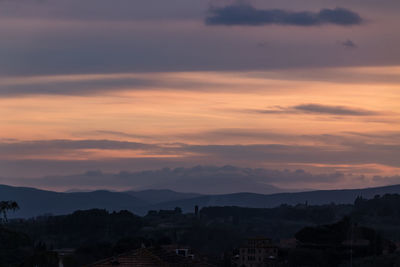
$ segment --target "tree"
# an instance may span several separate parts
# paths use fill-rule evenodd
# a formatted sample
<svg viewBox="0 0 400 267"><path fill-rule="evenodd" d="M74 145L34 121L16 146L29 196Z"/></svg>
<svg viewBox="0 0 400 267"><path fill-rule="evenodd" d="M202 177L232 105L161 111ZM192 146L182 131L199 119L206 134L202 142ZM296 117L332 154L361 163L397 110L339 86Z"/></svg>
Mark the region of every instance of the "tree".
<svg viewBox="0 0 400 267"><path fill-rule="evenodd" d="M2 214L2 218L0 218L0 222L7 222L7 212L11 210L12 211L18 210L19 209L19 205L14 201L0 201L0 214Z"/></svg>

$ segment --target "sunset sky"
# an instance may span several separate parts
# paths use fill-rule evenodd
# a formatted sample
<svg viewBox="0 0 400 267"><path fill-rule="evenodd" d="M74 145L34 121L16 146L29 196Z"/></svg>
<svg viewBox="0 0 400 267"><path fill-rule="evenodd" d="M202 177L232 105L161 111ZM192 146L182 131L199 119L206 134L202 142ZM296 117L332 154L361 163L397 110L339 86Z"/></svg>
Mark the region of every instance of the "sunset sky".
<svg viewBox="0 0 400 267"><path fill-rule="evenodd" d="M322 175L320 179L297 178L291 181L265 180L269 184L284 188L339 188L362 187L400 183L400 16L400 0L254 0L250 1L196 0L67 0L2 0L0 6L0 177L9 184L21 178L26 180L46 176L80 174L93 169L108 173L131 172L181 167L230 165L245 168L261 168L271 170L303 170L312 175ZM342 173L342 179L329 179L333 173ZM93 182L93 187L102 187L99 183Z"/></svg>

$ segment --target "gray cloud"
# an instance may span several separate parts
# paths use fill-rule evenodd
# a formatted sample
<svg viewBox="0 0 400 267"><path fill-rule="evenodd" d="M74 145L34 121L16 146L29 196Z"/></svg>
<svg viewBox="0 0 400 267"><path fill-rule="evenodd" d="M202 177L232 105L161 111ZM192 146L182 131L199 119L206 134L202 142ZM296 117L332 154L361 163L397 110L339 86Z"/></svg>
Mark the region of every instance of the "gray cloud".
<svg viewBox="0 0 400 267"><path fill-rule="evenodd" d="M171 23L159 23L156 27L145 25L141 28L133 25L125 25L107 24L107 31L104 31L104 24L86 24L82 22L66 26L48 21L42 26L29 27L30 21L25 21L18 29L6 28L0 29L0 33L8 40L0 44L0 51L3 51L0 67L0 75L37 75L83 73L103 73L214 70L235 70L300 69L304 67L370 65L390 64L395 66L400 59L400 53L384 54L375 52L372 48L386 43L385 36L376 35L383 39L377 45L373 39L351 57L342 57L338 56L342 49L334 50L323 41L333 39L329 44L341 39L343 32L327 31L314 34L303 41L289 39L303 34L301 29L293 36L290 28L272 31L268 37L268 51L260 53L259 49L253 49L263 32L255 34L244 33L243 38L237 38L237 32L227 29L204 30L199 26L187 24L188 28ZM353 76L346 74L345 76L335 77L335 81ZM389 47L397 45L397 40L390 40ZM262 28L255 27L253 31L262 31ZM301 77L310 78L310 73ZM215 45L217 42L225 48ZM292 74L285 76L290 79ZM28 42L29 46L23 45Z"/></svg>
<svg viewBox="0 0 400 267"><path fill-rule="evenodd" d="M140 135L127 133L118 131L100 130L96 130L98 131L95 131L87 133L88 134L96 134L113 136L117 137L128 138L147 139L154 139L150 136Z"/></svg>
<svg viewBox="0 0 400 267"><path fill-rule="evenodd" d="M108 140L40 140L36 141L8 142L1 142L0 147L1 155L33 155L50 153L57 152L62 152L68 150L100 149L103 150L144 150L153 151L159 148L157 145L147 144L135 142L120 141Z"/></svg>
<svg viewBox="0 0 400 267"><path fill-rule="evenodd" d="M383 141L387 141L389 140L394 143L400 143L400 132L396 131L391 131L371 132L363 133L355 132L350 132L352 131L344 133L349 134L357 137L358 138L365 138L369 140L373 140L381 142Z"/></svg>
<svg viewBox="0 0 400 267"><path fill-rule="evenodd" d="M192 166L196 164L188 159L182 160L181 158L151 157L145 158L136 158L92 159L84 160L72 159L66 160L44 159L20 159L0 160L0 164L1 176L14 177L39 177L45 175L61 175L81 173L90 170L96 170L100 169L107 172L118 172L122 170L139 171L149 169L162 168L166 166Z"/></svg>
<svg viewBox="0 0 400 267"><path fill-rule="evenodd" d="M254 112L265 114L304 114L302 113L311 114L320 114L340 116L374 116L382 114L375 111L344 106L333 106L310 103L308 104L303 104L290 107L282 107L278 106L271 109L257 110L248 110Z"/></svg>
<svg viewBox="0 0 400 267"><path fill-rule="evenodd" d="M366 142L373 142L386 140L389 138L400 143L400 138L395 139L396 132L390 135L386 134L371 134L371 136L361 136L357 133L329 134L313 134L305 135L282 133L272 130L267 130L269 129L262 130L254 128L249 129L233 128L223 128L202 132L195 134L187 134L177 137L180 138L182 137L188 140L195 141L199 141L201 140L205 142L212 143L218 142L219 143L230 141L235 143L238 139L243 140L251 140L252 142L265 143L307 143L311 140L314 144L318 143L321 144L340 145L344 143L350 143L355 140Z"/></svg>
<svg viewBox="0 0 400 267"><path fill-rule="evenodd" d="M31 17L50 18L60 20L68 20L99 21L129 21L177 19L185 19L202 15L198 8L203 5L197 1L171 0L167 2L163 1L157 1L156 7L154 2L145 2L134 0L118 0L118 5L109 0L87 0L84 2L78 0L60 1L32 0L19 0L15 1L9 0L2 0L0 3L1 6L0 15L5 16L23 17L27 18ZM181 12L177 12L175 6L179 6Z"/></svg>
<svg viewBox="0 0 400 267"><path fill-rule="evenodd" d="M348 39L345 41L341 42L341 45L347 48L356 48L358 47L357 44L352 41L353 40Z"/></svg>
<svg viewBox="0 0 400 267"><path fill-rule="evenodd" d="M118 4L111 0L63 1L15 1L7 0L0 3L1 35L4 39L0 44L1 61L0 66L0 75L45 75L52 74L140 72L210 70L235 70L239 71L256 70L317 68L322 67L399 65L400 60L398 50L400 38L392 34L400 5L398 1L390 0L379 6L373 1L346 1L345 8L362 13L363 19L370 18L375 27L361 27L349 37L363 40L363 46L350 57L343 54L340 44L332 48L333 44L348 34L346 26L340 29L311 31L305 27L294 30L290 27L271 28L266 37L263 27L253 27L251 31L221 27L212 30L206 29L201 23L209 7L207 1L181 0L159 1L118 0ZM260 10L275 8L283 10L309 10L314 15L319 14L319 9L325 6L331 8L332 1L294 1L284 0L274 2L258 1ZM266 50L254 49L261 37L269 42ZM362 74L349 73L344 75L334 77L335 81L356 77ZM376 75L369 75L360 81L367 82ZM316 74L301 75L302 79L308 79ZM387 82L385 75L379 75L381 80ZM336 9L328 9L337 14ZM384 49L385 53L375 53ZM397 80L399 75L392 75Z"/></svg>
<svg viewBox="0 0 400 267"><path fill-rule="evenodd" d="M317 146L307 145L293 145L271 144L241 145L209 145L197 146L193 145L180 148L186 152L196 153L205 157L210 161L218 159L223 159L228 162L240 162L241 165L246 164L278 163L325 164L380 164L389 166L400 167L400 145L379 145L364 143L359 143L355 141L344 144L340 146L321 145Z"/></svg>
<svg viewBox="0 0 400 267"><path fill-rule="evenodd" d="M327 24L332 24L344 26L357 25L361 24L363 20L360 15L350 10L343 8L327 9L323 9L318 12L302 11L304 12L295 12L278 9L258 9L248 4L237 4L223 7L214 7L209 10L210 14L204 22L208 25L225 25L230 26L239 25L254 26L269 25L273 24L280 25L309 26L313 26Z"/></svg>
<svg viewBox="0 0 400 267"><path fill-rule="evenodd" d="M77 81L64 81L52 82L24 84L0 85L0 96L9 96L32 95L87 95L107 91L113 91L127 88L148 87L157 83L156 81L133 78L125 78L121 79L105 79Z"/></svg>
<svg viewBox="0 0 400 267"><path fill-rule="evenodd" d="M117 170L126 169L130 170L150 166L185 166L197 164L230 164L253 167L268 164L279 166L318 164L334 165L339 164L353 165L362 164L378 164L396 167L400 167L400 143L393 141L389 144L383 139L378 139L353 135L341 136L327 135L286 137L291 140L296 140L300 142L281 144L280 141L285 142L285 138L278 139L271 135L272 141L264 140L257 144L245 145L228 144L208 145L197 145L180 143L170 144L154 144L108 140L47 140L27 142L9 142L3 141L0 145L1 157L0 168L2 173L29 173L32 167L36 173L48 173L52 167L65 161L65 165L50 171L58 171L58 173L68 173L72 170L92 169ZM96 158L86 150L90 149L105 150L136 150L141 152L136 158L119 158L115 156L98 161L91 160ZM73 168L65 166L74 166L72 159L76 156L84 156L89 159L78 161ZM71 160L52 160L53 154L71 158ZM36 163L38 156L45 160L41 163ZM159 155L169 156L173 155L174 157L160 158ZM214 133L214 137L222 133ZM242 136L247 133L237 133ZM145 159L150 155L152 159ZM308 141L314 141L310 145ZM28 161L19 160L22 158Z"/></svg>
<svg viewBox="0 0 400 267"><path fill-rule="evenodd" d="M337 115L342 115L347 116L345 115L356 116L365 116L378 115L378 113L373 111L366 110L360 109L355 109L350 107L340 106L330 106L315 104L302 104L304 105L299 105L294 107L294 109L305 112L314 113L324 114Z"/></svg>
<svg viewBox="0 0 400 267"><path fill-rule="evenodd" d="M206 91L210 85L213 85L212 82L169 80L158 79L157 74L152 77L144 77L138 78L128 77L130 74L125 74L126 77L113 77L109 73L109 77L100 78L90 77L80 80L78 75L78 80L68 80L68 75L64 78L67 80L59 81L40 81L40 77L35 81L28 83L0 84L0 97L13 97L27 95L79 95L84 96L111 92L115 92L123 90L150 90L155 87L157 88L161 87L167 90L193 90L193 88Z"/></svg>
<svg viewBox="0 0 400 267"><path fill-rule="evenodd" d="M377 175L373 177L373 181L377 183L378 184L383 185L400 184L400 175L390 176L381 176Z"/></svg>

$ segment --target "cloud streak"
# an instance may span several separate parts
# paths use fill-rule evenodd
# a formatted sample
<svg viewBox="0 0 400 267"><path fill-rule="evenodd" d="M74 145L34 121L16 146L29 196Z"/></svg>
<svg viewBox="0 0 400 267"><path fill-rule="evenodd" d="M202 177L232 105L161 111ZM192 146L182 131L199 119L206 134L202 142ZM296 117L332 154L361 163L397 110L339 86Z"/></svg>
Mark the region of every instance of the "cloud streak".
<svg viewBox="0 0 400 267"><path fill-rule="evenodd" d="M308 113L327 114L333 115L354 116L365 116L378 115L378 113L373 111L360 109L350 108L352 107L338 106L330 106L315 104L302 104L304 105L299 105L294 107L294 109L304 112Z"/></svg>
<svg viewBox="0 0 400 267"><path fill-rule="evenodd" d="M186 78L185 75L190 75L190 73L168 73L162 72L160 73L138 73L74 74L70 75L66 74L61 75L39 76L14 76L6 77L0 81L0 97L12 97L42 95L73 96L86 96L124 91L164 90L197 91L210 91L210 87L214 88L218 87L222 91L226 90L241 89L237 86L235 87L235 81L218 80L206 79Z"/></svg>
<svg viewBox="0 0 400 267"><path fill-rule="evenodd" d="M344 8L326 9L322 9L318 12L304 11L300 12L296 12L279 9L258 9L248 4L237 4L223 7L216 7L210 8L208 17L206 17L205 22L208 25L218 25L233 26L237 25L248 26L279 25L306 26L316 26L328 24L347 26L357 25L361 24L363 20L360 15L350 10Z"/></svg>
<svg viewBox="0 0 400 267"><path fill-rule="evenodd" d="M0 96L10 96L33 95L89 95L101 92L122 90L127 88L131 89L140 88L146 88L156 84L156 81L154 81L136 78L110 79L106 79L78 81L62 81L41 83L21 84L0 85Z"/></svg>
<svg viewBox="0 0 400 267"><path fill-rule="evenodd" d="M4 142L0 143L0 157L13 154L16 155L28 155L32 156L41 154L43 155L56 152L61 154L66 151L83 150L93 149L102 150L142 150L151 151L158 150L158 146L156 145L125 141L105 140L63 140L39 140L35 141L9 142Z"/></svg>
<svg viewBox="0 0 400 267"><path fill-rule="evenodd" d="M302 104L294 106L288 107L276 107L272 109L256 110L251 110L254 112L264 114L319 114L323 115L346 116L372 116L381 115L381 113L375 111L344 106L337 106L309 103L307 104Z"/></svg>
<svg viewBox="0 0 400 267"><path fill-rule="evenodd" d="M51 140L12 142L6 142L0 143L1 158L5 160L16 160L22 157L26 159L38 159L38 155L42 158L53 159L54 155L64 156L64 159L74 160L82 153L85 157L88 150L98 150L93 154L89 154L89 158L96 158L97 152L102 158L106 158L104 151L112 150L119 152L107 157L114 160L125 157L122 153L138 151L142 153L135 157L141 158L150 156L156 158L162 156L171 157L178 156L182 162L198 162L205 164L220 162L226 164L230 162L246 165L267 163L289 164L293 163L314 164L379 164L396 167L400 167L400 144L396 143L391 144L366 142L357 137L344 139L338 138L338 143L334 144L330 141L333 137L328 138L324 144L322 136L319 144L295 144L265 143L242 145L231 144L204 145L184 143L166 144L160 143L154 144L108 140ZM128 158L134 156L128 153Z"/></svg>

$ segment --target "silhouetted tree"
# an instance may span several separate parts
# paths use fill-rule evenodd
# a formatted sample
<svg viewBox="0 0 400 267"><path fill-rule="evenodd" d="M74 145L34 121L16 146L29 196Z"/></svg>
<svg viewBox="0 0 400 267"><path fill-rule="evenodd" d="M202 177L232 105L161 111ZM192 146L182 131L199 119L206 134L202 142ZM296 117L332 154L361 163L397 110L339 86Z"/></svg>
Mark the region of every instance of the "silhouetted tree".
<svg viewBox="0 0 400 267"><path fill-rule="evenodd" d="M2 214L2 218L0 218L0 222L7 222L7 212L11 210L12 211L18 210L19 208L17 202L13 201L0 201L0 213Z"/></svg>

